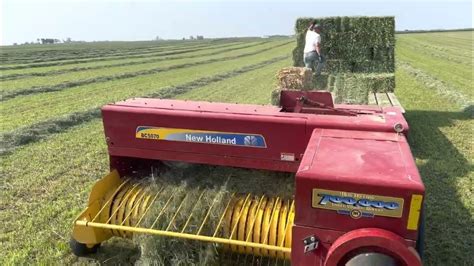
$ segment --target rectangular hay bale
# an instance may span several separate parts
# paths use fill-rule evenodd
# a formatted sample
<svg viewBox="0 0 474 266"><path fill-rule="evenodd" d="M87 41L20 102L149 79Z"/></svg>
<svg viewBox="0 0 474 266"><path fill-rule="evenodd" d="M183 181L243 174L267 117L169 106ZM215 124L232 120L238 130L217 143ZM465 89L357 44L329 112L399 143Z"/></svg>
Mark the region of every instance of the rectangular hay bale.
<svg viewBox="0 0 474 266"><path fill-rule="evenodd" d="M283 89L296 90L310 90L312 87L312 72L310 69L302 67L288 67L280 70L277 75L278 84L279 88Z"/></svg>

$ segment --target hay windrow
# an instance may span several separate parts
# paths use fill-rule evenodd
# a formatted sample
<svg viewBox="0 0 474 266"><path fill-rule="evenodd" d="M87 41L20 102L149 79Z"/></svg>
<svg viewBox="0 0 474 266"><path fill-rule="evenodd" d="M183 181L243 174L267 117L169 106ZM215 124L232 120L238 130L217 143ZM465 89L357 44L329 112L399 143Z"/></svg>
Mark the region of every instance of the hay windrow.
<svg viewBox="0 0 474 266"><path fill-rule="evenodd" d="M35 76L49 76L62 74L66 73L107 68L124 66L137 65L156 62L168 60L176 60L186 58L193 58L204 57L212 55L220 54L232 51L263 45L268 42L260 42L242 46L227 48L229 46L235 46L240 44L230 44L217 47L219 48L211 47L209 49L214 51L207 53L195 55L189 55L167 56L160 55L155 58L148 58L155 55L149 55L145 57L149 59L140 60L140 61L125 62L110 64L94 66L79 67L64 69L55 70L44 72L20 73L0 76L0 80L13 80Z"/></svg>
<svg viewBox="0 0 474 266"><path fill-rule="evenodd" d="M224 61L238 59L243 57L247 57L266 52L273 49L287 45L290 42L286 42L251 52L232 56L228 56L220 58L215 58L196 62L174 65L167 67L161 67L138 71L106 76L101 76L94 78L60 83L55 85L40 87L33 87L15 90L7 93L3 93L2 97L0 98L0 102L14 98L21 95L29 95L41 93L59 91L84 85L107 82L114 80L119 80L132 78L140 76L156 74L162 72L208 64Z"/></svg>
<svg viewBox="0 0 474 266"><path fill-rule="evenodd" d="M48 62L36 63L31 63L31 60L28 60L29 64L16 65L8 66L1 66L0 70L10 70L32 68L40 67L59 66L73 64L94 62L115 60L120 59L143 58L147 58L153 56L163 56L180 54L193 52L197 51L210 49L209 45L199 45L194 46L178 48L177 47L169 49L165 51L139 51L125 56L122 52L115 55L105 55L101 57L85 58L76 57L71 60L64 61L53 60L48 60ZM233 43L222 45L218 46L220 47L230 46L234 44Z"/></svg>
<svg viewBox="0 0 474 266"><path fill-rule="evenodd" d="M63 132L71 128L100 117L100 110L98 107L81 112L76 112L69 115L45 121L42 121L30 126L17 129L0 135L0 156L5 155L24 145L36 142L58 133ZM170 98L210 84L216 82L231 78L260 68L265 66L288 58L288 56L280 56L256 64L250 65L231 71L224 73L202 78L189 82L175 86L163 88L156 92L145 95L137 96L137 97L160 98Z"/></svg>

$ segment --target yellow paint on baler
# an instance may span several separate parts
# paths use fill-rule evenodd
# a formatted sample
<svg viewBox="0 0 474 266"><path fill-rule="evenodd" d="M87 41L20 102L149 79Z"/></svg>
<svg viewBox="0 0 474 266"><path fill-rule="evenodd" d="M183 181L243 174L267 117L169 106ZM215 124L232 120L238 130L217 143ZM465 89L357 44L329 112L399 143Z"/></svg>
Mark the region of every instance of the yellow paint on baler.
<svg viewBox="0 0 474 266"><path fill-rule="evenodd" d="M94 188L100 189L91 193L96 198L75 222L73 237L79 242L90 246L102 242L114 235L124 237L129 237L137 233L141 233L166 236L217 243L234 252L250 254L256 256L270 256L281 259L290 257L291 237L291 230L294 214L294 201L271 198L264 196L257 197L250 194L242 195L233 194L228 197L226 206L220 217L218 225L209 222L210 214L216 200L217 195L207 211L201 224L192 226L196 232L187 227L197 203L193 206L192 211L182 221L184 226L174 221L188 197L180 197L176 196L175 190L167 192L168 196L161 198L165 194L162 187L155 195L141 183L129 182L129 180L122 181L116 172L101 179ZM180 203L170 221L166 221L167 225L166 230L154 229L155 225L171 203L176 201ZM153 204L158 201L163 202L162 207L153 223L150 227L139 226ZM205 223L214 225L202 234ZM202 191L197 201L204 197ZM103 194L100 198L98 191ZM108 190L106 184L110 185Z"/></svg>
<svg viewBox="0 0 474 266"><path fill-rule="evenodd" d="M418 228L419 220L421 209L423 197L422 195L413 194L411 200L408 218L407 225L407 229L410 230L417 230Z"/></svg>

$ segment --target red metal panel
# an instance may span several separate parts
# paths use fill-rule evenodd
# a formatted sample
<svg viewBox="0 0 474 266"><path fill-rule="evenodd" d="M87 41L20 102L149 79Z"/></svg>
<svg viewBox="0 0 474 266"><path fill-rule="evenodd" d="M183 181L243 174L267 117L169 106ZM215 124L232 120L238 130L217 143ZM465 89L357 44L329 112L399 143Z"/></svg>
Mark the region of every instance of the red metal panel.
<svg viewBox="0 0 474 266"><path fill-rule="evenodd" d="M103 114L106 138L108 138L109 152L111 156L125 156L154 159L165 159L158 155L175 151L176 155L166 159L214 164L216 156L220 156L221 165L258 168L258 160L262 160L262 167L265 161L273 161L275 165L263 169L276 170L287 169L288 162L280 160L282 154L294 154L296 165L304 152L310 134L306 134L306 118L296 118L212 112L202 112L146 108L135 108L116 106L110 108L103 108ZM265 137L266 148L245 147L187 142L141 139L135 138L135 132L138 126L148 126L170 128L218 131L220 132L257 134ZM120 149L136 149L133 154L115 153ZM245 160L255 160L254 166L249 166ZM245 159L240 162L234 159L239 157ZM296 170L298 166L294 165L291 169ZM189 156L194 154L195 158ZM224 161L229 158L228 163Z"/></svg>
<svg viewBox="0 0 474 266"><path fill-rule="evenodd" d="M106 137L110 148L122 148L143 150L142 154L135 152L133 156L150 159L159 157L146 155L155 151L159 154L168 151L183 152L182 158L177 155L172 159L194 162L199 162L211 164L215 163L201 158L216 156L223 156L219 164L229 166L258 168L259 160L262 160L262 169L278 170L287 168L287 162L281 160L283 155L292 155L297 163L305 151L308 140L314 128L334 128L352 130L362 130L391 132L395 123L399 122L408 127L401 114L394 112L391 116L362 108L357 109L362 112L372 112L372 114L365 114L354 116L285 113L279 108L270 106L229 104L172 100L148 99L133 99L106 106L102 110ZM140 126L161 127L255 134L263 136L268 147L263 149L184 142L177 142L142 139L135 138L135 130ZM239 157L247 160L255 159L253 165L232 160L225 162L226 156ZM114 153L116 149L110 149L110 155L115 156L126 156L126 154L118 154ZM268 168L268 160L273 161L275 165ZM189 158L189 154L195 154L198 158Z"/></svg>
<svg viewBox="0 0 474 266"><path fill-rule="evenodd" d="M113 147L109 147L109 153L113 155L114 158L128 157L137 158L146 158L154 160L179 161L183 161L192 163L208 164L226 166L236 166L248 168L278 171L285 172L296 172L300 162L291 162L260 159L236 157L232 156L221 156L209 154L198 154L189 152L175 151L147 150L131 148ZM111 168L117 168L114 164Z"/></svg>
<svg viewBox="0 0 474 266"><path fill-rule="evenodd" d="M404 136L394 133L383 133L348 131L329 130L315 130L310 140L296 176L296 211L295 224L324 228L341 231L346 231L359 228L374 227L384 228L396 233L405 238L416 240L417 236L417 231L407 229L407 222L412 194L424 195L424 187L415 165ZM403 212L400 218L380 216L366 217L355 219L348 215L343 215L334 210L312 208L312 192L314 188L326 190L401 198L403 199Z"/></svg>
<svg viewBox="0 0 474 266"><path fill-rule="evenodd" d="M310 100L316 101L330 107L334 107L334 105L331 92L325 91L308 91L288 90L281 90L280 103L283 109L290 109L295 107L299 98L303 96Z"/></svg>
<svg viewBox="0 0 474 266"><path fill-rule="evenodd" d="M201 101L174 100L170 99L139 98L135 98L119 102L109 106L133 107L151 109L163 109L179 111L196 111L201 112L224 113L244 114L261 115L271 115L280 112L281 108L275 106L265 105L237 104Z"/></svg>

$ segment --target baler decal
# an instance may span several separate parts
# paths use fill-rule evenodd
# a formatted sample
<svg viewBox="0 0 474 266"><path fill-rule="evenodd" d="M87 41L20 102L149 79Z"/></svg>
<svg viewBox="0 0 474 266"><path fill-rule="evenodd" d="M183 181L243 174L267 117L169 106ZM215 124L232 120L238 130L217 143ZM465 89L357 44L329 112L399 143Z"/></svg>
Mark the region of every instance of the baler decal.
<svg viewBox="0 0 474 266"><path fill-rule="evenodd" d="M189 142L209 144L240 146L258 148L267 148L265 138L261 135L257 134L239 133L235 133L215 131L171 128L157 127L140 126L136 128L135 138L140 139L163 140L168 141Z"/></svg>
<svg viewBox="0 0 474 266"><path fill-rule="evenodd" d="M350 192L327 190L314 188L312 192L312 207L315 208L331 210L337 211L338 214L348 215L356 219L363 217L368 217L381 216L399 218L402 216L404 199L400 198L365 194Z"/></svg>
<svg viewBox="0 0 474 266"><path fill-rule="evenodd" d="M409 215L408 214L407 229L410 230L417 230L422 206L423 195L413 194L411 199Z"/></svg>

